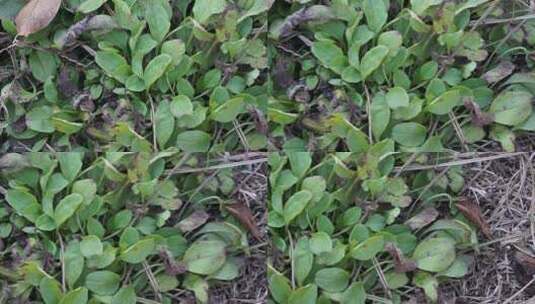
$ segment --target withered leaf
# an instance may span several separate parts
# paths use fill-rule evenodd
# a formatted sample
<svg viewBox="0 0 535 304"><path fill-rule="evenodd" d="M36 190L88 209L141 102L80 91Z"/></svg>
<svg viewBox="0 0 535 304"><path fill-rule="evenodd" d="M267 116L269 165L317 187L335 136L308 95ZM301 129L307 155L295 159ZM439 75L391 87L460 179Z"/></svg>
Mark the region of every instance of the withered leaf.
<svg viewBox="0 0 535 304"><path fill-rule="evenodd" d="M514 255L514 260L513 267L516 278L521 285L527 285L532 280L535 275L535 259L534 257L520 251L516 251ZM535 296L535 286L532 285L524 291L530 297Z"/></svg>
<svg viewBox="0 0 535 304"><path fill-rule="evenodd" d="M480 207L472 201L462 197L456 205L459 210L467 219L480 228L482 232L487 238L491 239L492 237L490 227L484 218L481 211Z"/></svg>
<svg viewBox="0 0 535 304"><path fill-rule="evenodd" d="M302 8L287 17L279 28L277 37L282 38L287 37L292 34L294 29L303 23L312 21L323 22L336 18L330 7L322 5L313 5L313 6Z"/></svg>
<svg viewBox="0 0 535 304"><path fill-rule="evenodd" d="M473 124L479 127L483 127L487 125L492 124L494 121L494 115L490 113L488 113L481 111L480 106L472 100L468 99L464 101L464 103L465 107L470 110L471 114L471 119Z"/></svg>
<svg viewBox="0 0 535 304"><path fill-rule="evenodd" d="M18 34L22 36L27 36L44 28L52 21L58 12L61 5L61 0L30 0L20 11L15 19L16 26Z"/></svg>
<svg viewBox="0 0 535 304"><path fill-rule="evenodd" d="M206 223L209 218L209 214L207 213L203 210L196 210L189 216L178 223L177 226L181 231L185 232L189 232L194 230Z"/></svg>
<svg viewBox="0 0 535 304"><path fill-rule="evenodd" d="M248 206L238 202L226 205L225 204L225 209L237 219L239 220L241 224L247 228L254 238L260 241L262 240L260 232L257 227L252 213Z"/></svg>
<svg viewBox="0 0 535 304"><path fill-rule="evenodd" d="M493 69L486 72L482 77L482 78L490 84L498 82L502 80L512 74L515 68L514 64L508 61L503 61L497 66Z"/></svg>
<svg viewBox="0 0 535 304"><path fill-rule="evenodd" d="M437 210L436 209L432 207L428 207L421 211L417 214L405 222L406 226L407 225L413 230L419 229L428 225L434 221L437 218L439 214Z"/></svg>
<svg viewBox="0 0 535 304"><path fill-rule="evenodd" d="M418 267L417 266L415 262L405 257L399 248L398 248L392 243L387 243L385 246L385 250L391 254L394 260L394 267L396 272L400 273L409 272L414 270Z"/></svg>

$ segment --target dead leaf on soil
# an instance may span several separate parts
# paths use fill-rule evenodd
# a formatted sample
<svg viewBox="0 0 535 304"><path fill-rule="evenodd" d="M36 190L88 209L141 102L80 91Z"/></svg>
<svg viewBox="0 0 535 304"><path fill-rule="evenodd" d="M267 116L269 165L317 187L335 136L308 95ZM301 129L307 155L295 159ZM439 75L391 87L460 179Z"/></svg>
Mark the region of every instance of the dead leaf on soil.
<svg viewBox="0 0 535 304"><path fill-rule="evenodd" d="M515 276L519 283L523 285L529 284L535 275L535 257L529 255L520 251L517 251L514 256L514 260L516 263L514 264ZM525 291L528 296L532 296L535 295L535 286L531 285Z"/></svg>
<svg viewBox="0 0 535 304"><path fill-rule="evenodd" d="M490 227L484 218L481 211L480 207L472 201L462 197L456 205L456 206L465 217L474 224L480 228L482 232L488 239L492 239Z"/></svg>
<svg viewBox="0 0 535 304"><path fill-rule="evenodd" d="M423 210L405 222L406 226L407 225L413 230L419 229L424 227L428 225L434 221L438 216L439 215L438 211L434 208L432 207L428 207Z"/></svg>
<svg viewBox="0 0 535 304"><path fill-rule="evenodd" d="M482 77L482 78L490 84L498 82L502 80L513 73L515 66L514 64L508 61L503 61L497 66L493 69L486 72Z"/></svg>
<svg viewBox="0 0 535 304"><path fill-rule="evenodd" d="M247 228L254 238L260 241L262 240L260 232L257 227L252 213L250 209L245 205L238 202L226 205L225 204L225 209L237 219L239 220L241 224Z"/></svg>
<svg viewBox="0 0 535 304"><path fill-rule="evenodd" d="M16 26L18 34L22 36L27 36L44 28L54 19L61 5L61 0L31 0L22 8L15 19Z"/></svg>
<svg viewBox="0 0 535 304"><path fill-rule="evenodd" d="M394 267L396 272L401 273L413 271L417 268L417 266L415 262L411 260L406 258L403 254L400 249L396 247L393 243L387 243L385 247L385 250L391 254L394 259Z"/></svg>
<svg viewBox="0 0 535 304"><path fill-rule="evenodd" d="M203 210L196 210L189 216L178 223L177 226L181 231L185 232L189 232L194 230L206 223L209 218L209 214L207 213Z"/></svg>

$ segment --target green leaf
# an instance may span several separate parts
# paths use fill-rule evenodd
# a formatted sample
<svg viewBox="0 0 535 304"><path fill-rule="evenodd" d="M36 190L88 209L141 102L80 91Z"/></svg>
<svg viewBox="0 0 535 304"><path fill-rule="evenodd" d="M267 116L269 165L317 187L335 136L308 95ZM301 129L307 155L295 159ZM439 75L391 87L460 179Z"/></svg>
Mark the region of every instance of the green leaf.
<svg viewBox="0 0 535 304"><path fill-rule="evenodd" d="M85 282L85 286L91 291L99 295L113 295L118 290L121 279L120 275L110 271L95 271L87 275Z"/></svg>
<svg viewBox="0 0 535 304"><path fill-rule="evenodd" d="M12 189L7 190L6 199L10 206L20 215L32 222L35 222L42 212L41 207L36 198L31 193L24 191Z"/></svg>
<svg viewBox="0 0 535 304"><path fill-rule="evenodd" d="M225 264L226 256L225 249L226 245L224 242L217 240L198 240L191 245L186 251L183 258L183 261L186 265L189 272L206 275L212 274L216 272Z"/></svg>
<svg viewBox="0 0 535 304"><path fill-rule="evenodd" d="M418 271L413 278L413 283L417 286L423 289L426 295L432 302L436 302L438 299L438 286L439 284L436 278L432 274L422 271Z"/></svg>
<svg viewBox="0 0 535 304"><path fill-rule="evenodd" d="M386 5L389 1L379 0L362 0L362 8L364 12L366 19L368 27L373 31L377 33L380 31L386 22L388 17L388 8Z"/></svg>
<svg viewBox="0 0 535 304"><path fill-rule="evenodd" d="M398 87L394 87L389 90L385 96L386 100L388 104L391 109L396 109L409 106L409 97L407 93L404 88Z"/></svg>
<svg viewBox="0 0 535 304"><path fill-rule="evenodd" d="M360 64L359 69L361 73L362 78L365 79L375 71L382 63L386 57L389 51L387 47L380 45L373 48L366 53L363 57ZM374 1L376 0L368 0L370 1ZM377 2L381 2L383 1L375 1Z"/></svg>
<svg viewBox="0 0 535 304"><path fill-rule="evenodd" d="M427 129L422 125L417 123L411 122L405 123L400 123L394 126L392 130L392 138L398 143L404 146L412 147L416 147L421 145L424 143L427 136Z"/></svg>
<svg viewBox="0 0 535 304"><path fill-rule="evenodd" d="M179 148L186 152L206 152L209 150L212 138L208 133L202 131L196 130L190 131L185 131L179 134L176 141Z"/></svg>
<svg viewBox="0 0 535 304"><path fill-rule="evenodd" d="M387 47L388 49L389 47L389 52L388 56L392 57L396 55L402 45L402 35L397 31L388 31L381 34L378 39L378 45L382 45Z"/></svg>
<svg viewBox="0 0 535 304"><path fill-rule="evenodd" d="M84 264L85 264L83 256L79 255L70 255L65 257L65 273L67 284L72 288L75 284L80 276L84 268Z"/></svg>
<svg viewBox="0 0 535 304"><path fill-rule="evenodd" d="M171 137L174 131L175 124L175 120L171 111L171 105L165 100L160 102L157 109L155 114L154 125L154 129L156 133L156 140L160 148L164 148L167 143Z"/></svg>
<svg viewBox="0 0 535 304"><path fill-rule="evenodd" d="M61 200L56 207L54 211L54 219L57 227L59 227L73 215L82 203L85 198L81 195L76 193L72 193Z"/></svg>
<svg viewBox="0 0 535 304"><path fill-rule="evenodd" d="M68 179L66 180L72 181L76 178L82 167L82 161L83 153L67 152L65 153L59 153L57 157L58 157L60 168L64 177Z"/></svg>
<svg viewBox="0 0 535 304"><path fill-rule="evenodd" d="M292 172L296 177L301 178L305 176L310 167L312 163L311 153L307 152L289 152L287 153L290 163Z"/></svg>
<svg viewBox="0 0 535 304"><path fill-rule="evenodd" d="M165 72L167 68L172 62L172 57L166 54L160 54L151 60L146 67L143 74L143 78L145 85L147 89L151 87L153 83L157 81Z"/></svg>
<svg viewBox="0 0 535 304"><path fill-rule="evenodd" d="M122 83L124 83L127 79L130 74L130 67L127 62L125 58L118 54L114 52L108 51L97 51L95 58L96 63L105 71L107 75L111 77L116 79Z"/></svg>
<svg viewBox="0 0 535 304"><path fill-rule="evenodd" d="M211 118L216 121L225 123L230 122L235 119L241 113L245 110L244 97L235 97L218 106L212 113Z"/></svg>
<svg viewBox="0 0 535 304"><path fill-rule="evenodd" d="M421 15L423 14L426 9L432 6L441 4L444 0L411 0L410 3L411 3L412 9L416 14Z"/></svg>
<svg viewBox="0 0 535 304"><path fill-rule="evenodd" d="M103 246L100 240L97 236L93 235L89 235L82 238L82 240L80 243L80 250L83 256L85 257L89 257L102 254L103 252Z"/></svg>
<svg viewBox="0 0 535 304"><path fill-rule="evenodd" d="M33 76L39 81L44 82L50 77L56 75L58 64L58 59L54 53L37 50L30 54L28 59L30 68Z"/></svg>
<svg viewBox="0 0 535 304"><path fill-rule="evenodd" d="M209 19L212 15L218 14L223 12L227 4L226 0L196 0L192 10L194 18L201 24L206 24Z"/></svg>
<svg viewBox="0 0 535 304"><path fill-rule="evenodd" d="M506 125L513 126L520 125L529 118L532 112L532 95L524 91L506 91L497 96L491 104L489 112L494 114L495 122Z"/></svg>
<svg viewBox="0 0 535 304"><path fill-rule="evenodd" d="M431 272L440 272L448 269L455 259L455 242L451 238L441 237L436 238L429 238L422 241L415 249L412 258L417 264L419 269Z"/></svg>
<svg viewBox="0 0 535 304"><path fill-rule="evenodd" d="M0 0L0 19L14 19L15 17L22 8L26 3L26 1L22 0Z"/></svg>
<svg viewBox="0 0 535 304"><path fill-rule="evenodd" d="M318 233L313 233L309 241L310 251L317 255L327 252L329 252L332 250L333 246L332 240L328 234L324 232L316 232Z"/></svg>
<svg viewBox="0 0 535 304"><path fill-rule="evenodd" d="M270 296L278 303L283 303L289 296L292 290L290 284L289 280L284 276L278 273L274 273L268 277L268 281L270 293Z"/></svg>
<svg viewBox="0 0 535 304"><path fill-rule="evenodd" d="M128 263L135 264L141 263L151 254L152 254L155 248L155 242L153 238L147 238L136 242L121 253L120 259Z"/></svg>
<svg viewBox="0 0 535 304"><path fill-rule="evenodd" d="M113 297L111 301L111 304L136 304L137 302L135 290L133 286L125 286L127 287L122 287Z"/></svg>
<svg viewBox="0 0 535 304"><path fill-rule="evenodd" d="M192 115L193 113L193 105L191 101L188 96L182 95L178 95L173 98L170 105L170 110L173 115L177 118L179 118L186 115Z"/></svg>
<svg viewBox="0 0 535 304"><path fill-rule="evenodd" d="M86 0L80 4L77 8L77 12L78 11L85 14L92 12L100 8L107 0Z"/></svg>
<svg viewBox="0 0 535 304"><path fill-rule="evenodd" d="M377 140L380 140L382 135L386 129L390 122L391 111L386 101L385 95L378 95L373 98L371 105L371 120L373 137Z"/></svg>
<svg viewBox="0 0 535 304"><path fill-rule="evenodd" d="M365 304L366 298L366 293L364 288L364 284L361 282L353 282L342 294L342 296L340 302L342 304Z"/></svg>
<svg viewBox="0 0 535 304"><path fill-rule="evenodd" d="M73 290L67 293L62 299L59 303L60 304L86 304L88 300L88 289L84 287L80 287L78 288Z"/></svg>
<svg viewBox="0 0 535 304"><path fill-rule="evenodd" d="M51 118L53 114L53 108L46 106L39 106L31 109L26 115L26 123L28 127L32 130L43 133L54 133L55 129L53 124Z"/></svg>
<svg viewBox="0 0 535 304"><path fill-rule="evenodd" d="M78 180L73 183L72 187L72 191L73 193L77 193L83 196L84 199L83 202L84 205L89 205L93 200L96 196L97 188L97 186L94 180L90 179L81 179L83 180Z"/></svg>
<svg viewBox="0 0 535 304"><path fill-rule="evenodd" d="M315 282L317 286L329 292L340 292L346 289L348 285L350 276L348 272L340 268L323 268L317 272L315 278Z"/></svg>
<svg viewBox="0 0 535 304"><path fill-rule="evenodd" d="M350 255L354 258L358 260L364 261L369 260L376 256L380 252L384 249L385 242L382 235L376 235L378 236L373 236L360 243L359 243L350 250Z"/></svg>
<svg viewBox="0 0 535 304"><path fill-rule="evenodd" d="M442 115L446 114L452 110L457 106L461 104L462 98L459 91L454 89L447 91L429 103L427 110L433 114Z"/></svg>
<svg viewBox="0 0 535 304"><path fill-rule="evenodd" d="M287 201L284 207L283 215L285 223L288 224L300 214L301 214L308 204L312 197L312 192L305 190L301 190L301 191L294 193Z"/></svg>
<svg viewBox="0 0 535 304"><path fill-rule="evenodd" d="M183 40L177 39L173 39L171 40L166 41L162 44L161 51L162 54L166 54L172 57L172 65L178 65L184 57L186 49L184 42L181 41Z"/></svg>
<svg viewBox="0 0 535 304"><path fill-rule="evenodd" d="M315 57L326 67L331 69L339 74L341 74L343 70L347 65L347 59L342 51L334 42L330 41L315 41L312 45L311 50Z"/></svg>
<svg viewBox="0 0 535 304"><path fill-rule="evenodd" d="M44 276L41 280L39 286L39 291L43 300L45 304L58 304L63 296L60 283L55 279Z"/></svg>
<svg viewBox="0 0 535 304"><path fill-rule="evenodd" d="M288 299L288 304L313 304L317 303L318 292L317 287L315 284L308 284L308 285L298 288L291 292L291 293ZM283 303L285 302L281 302L279 303Z"/></svg>
<svg viewBox="0 0 535 304"><path fill-rule="evenodd" d="M150 32L156 41L163 41L165 37L169 31L171 24L170 22L171 18L168 11L169 7L166 8L165 6L169 6L168 1L144 1L145 14L145 18L148 24ZM147 85L148 88L151 85Z"/></svg>

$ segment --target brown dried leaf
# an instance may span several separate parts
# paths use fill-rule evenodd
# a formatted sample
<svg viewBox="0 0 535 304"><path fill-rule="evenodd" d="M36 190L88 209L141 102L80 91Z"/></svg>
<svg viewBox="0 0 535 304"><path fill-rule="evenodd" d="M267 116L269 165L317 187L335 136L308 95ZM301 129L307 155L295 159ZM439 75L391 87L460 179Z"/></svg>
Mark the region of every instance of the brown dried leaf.
<svg viewBox="0 0 535 304"><path fill-rule="evenodd" d="M189 232L194 230L205 224L209 218L209 214L207 213L203 210L196 210L189 216L178 223L177 226L183 232Z"/></svg>
<svg viewBox="0 0 535 304"><path fill-rule="evenodd" d="M482 77L482 78L490 84L498 82L502 80L512 74L515 68L514 64L508 61L503 61L497 66L493 69L486 72Z"/></svg>
<svg viewBox="0 0 535 304"><path fill-rule="evenodd" d="M394 259L394 267L396 272L400 273L409 272L414 270L418 267L417 266L415 262L405 257L404 256L400 249L396 247L393 243L387 243L385 247L385 250L391 254Z"/></svg>
<svg viewBox="0 0 535 304"><path fill-rule="evenodd" d="M278 37L281 38L287 37L291 35L296 27L303 23L312 21L321 22L325 22L337 17L332 11L330 7L322 5L312 5L314 6L306 7L302 8L287 17L279 28L278 33Z"/></svg>
<svg viewBox="0 0 535 304"><path fill-rule="evenodd" d="M252 213L250 209L245 205L238 202L226 205L225 204L225 209L237 219L239 220L241 224L247 228L254 238L260 241L262 240L261 234L257 227Z"/></svg>
<svg viewBox="0 0 535 304"><path fill-rule="evenodd" d="M58 12L61 5L61 0L30 0L19 12L15 20L17 31L20 36L27 36L44 28L52 21Z"/></svg>
<svg viewBox="0 0 535 304"><path fill-rule="evenodd" d="M482 232L488 239L492 238L490 227L484 218L481 211L480 207L472 201L462 197L456 205L456 206L465 217L474 224L480 228Z"/></svg>
<svg viewBox="0 0 535 304"><path fill-rule="evenodd" d="M419 229L428 225L434 221L438 216L439 215L438 211L434 208L432 207L428 207L417 214L405 222L406 226L407 225L413 230Z"/></svg>
<svg viewBox="0 0 535 304"><path fill-rule="evenodd" d="M464 101L464 103L465 107L470 110L471 114L471 119L473 124L479 127L483 127L487 125L492 124L494 121L494 116L490 113L482 112L478 104L473 101L473 100L468 99Z"/></svg>
<svg viewBox="0 0 535 304"><path fill-rule="evenodd" d="M532 280L535 275L535 259L534 257L520 251L516 251L514 255L514 262L513 267L516 278L521 285L527 285ZM525 290L526 294L531 298L535 293L535 286L531 285L528 289Z"/></svg>

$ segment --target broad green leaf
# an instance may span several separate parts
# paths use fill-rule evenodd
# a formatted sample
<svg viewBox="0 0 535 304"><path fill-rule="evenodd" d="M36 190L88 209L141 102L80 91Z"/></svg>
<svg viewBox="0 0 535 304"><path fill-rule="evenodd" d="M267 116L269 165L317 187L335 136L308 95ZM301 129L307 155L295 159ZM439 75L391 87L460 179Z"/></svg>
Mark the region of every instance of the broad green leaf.
<svg viewBox="0 0 535 304"><path fill-rule="evenodd" d="M73 193L77 193L83 196L84 199L83 202L84 205L89 205L93 200L96 196L97 189L97 185L93 179L81 179L83 180L78 180L73 183L72 187L72 191Z"/></svg>
<svg viewBox="0 0 535 304"><path fill-rule="evenodd" d="M391 111L387 103L384 95L376 95L372 100L371 107L371 117L372 133L375 140L380 140L382 135L386 129L390 122Z"/></svg>
<svg viewBox="0 0 535 304"><path fill-rule="evenodd" d="M186 49L184 42L181 41L183 40L177 39L173 39L171 40L165 41L162 45L161 50L162 54L166 54L172 57L172 65L178 65L184 57Z"/></svg>
<svg viewBox="0 0 535 304"><path fill-rule="evenodd" d="M216 121L225 123L230 122L235 119L239 114L243 112L245 108L244 99L243 97L235 97L218 106L212 113L211 118Z"/></svg>
<svg viewBox="0 0 535 304"><path fill-rule="evenodd" d="M314 254L318 255L324 253L329 252L333 249L333 245L332 241L330 237L327 233L323 232L317 232L312 234L309 243L310 249Z"/></svg>
<svg viewBox="0 0 535 304"><path fill-rule="evenodd" d="M42 212L41 207L36 198L30 193L25 191L19 190L11 189L6 192L6 200L13 209L20 215L32 222L35 222Z"/></svg>
<svg viewBox="0 0 535 304"><path fill-rule="evenodd" d="M58 304L86 304L88 300L88 289L84 287L79 287L79 288L72 290L65 295Z"/></svg>
<svg viewBox="0 0 535 304"><path fill-rule="evenodd" d="M29 129L39 132L44 133L52 133L56 130L52 121L53 109L48 106L39 106L31 109L26 115L26 123Z"/></svg>
<svg viewBox="0 0 535 304"><path fill-rule="evenodd" d="M66 196L61 200L59 202L54 211L54 220L58 228L73 215L82 203L84 199L82 195L75 193L69 194L71 195Z"/></svg>
<svg viewBox="0 0 535 304"><path fill-rule="evenodd" d="M388 11L389 7L385 4L390 2L382 0L363 0L361 5L364 12L366 18L367 24L371 30L377 33L380 31L386 22L388 17Z"/></svg>
<svg viewBox="0 0 535 304"><path fill-rule="evenodd" d="M58 64L59 64L57 56L54 53L37 50L30 54L28 61L32 74L38 81L44 82L51 76L56 75Z"/></svg>
<svg viewBox="0 0 535 304"><path fill-rule="evenodd" d="M85 0L77 7L77 11L81 12L82 13L87 14L96 10L100 8L107 0Z"/></svg>
<svg viewBox="0 0 535 304"><path fill-rule="evenodd" d="M145 85L147 89L151 87L153 83L157 81L165 72L167 68L172 62L172 57L166 54L160 54L151 60L146 67L143 74L143 78Z"/></svg>
<svg viewBox="0 0 535 304"><path fill-rule="evenodd" d="M68 152L66 153L59 153L57 157L58 157L60 168L64 177L68 179L66 180L73 181L76 177L80 171L82 167L82 163L83 153Z"/></svg>
<svg viewBox="0 0 535 304"><path fill-rule="evenodd" d="M168 8L164 7L167 5L168 7L168 1L157 1L154 0L150 1L146 1L144 6L145 10L145 18L148 24L150 32L156 41L163 41L165 37L169 31L171 24L171 17L168 12ZM147 87L151 87L148 84Z"/></svg>
<svg viewBox="0 0 535 304"><path fill-rule="evenodd" d="M390 89L389 89L385 96L386 100L388 104L391 109L396 109L409 106L409 97L407 93L404 88L398 87L394 87Z"/></svg>
<svg viewBox="0 0 535 304"><path fill-rule="evenodd" d="M444 0L412 0L410 1L412 8L412 9L416 14L421 15L423 14L426 9L432 6L441 4Z"/></svg>
<svg viewBox="0 0 535 304"><path fill-rule="evenodd" d="M71 288L75 285L81 274L84 269L85 262L83 256L79 255L69 255L65 257L65 275L67 283Z"/></svg>
<svg viewBox="0 0 535 304"><path fill-rule="evenodd" d="M532 95L523 91L506 91L497 96L492 103L490 107L490 113L494 114L494 121L501 124L512 126L519 125L528 119L532 112Z"/></svg>
<svg viewBox="0 0 535 304"><path fill-rule="evenodd" d="M427 136L427 129L422 125L417 123L411 122L405 123L400 123L394 126L392 130L392 138L398 143L404 146L412 147L416 147L421 145L424 143Z"/></svg>
<svg viewBox="0 0 535 304"><path fill-rule="evenodd" d="M462 100L462 96L460 94L459 90L454 89L445 92L441 95L430 102L427 108L428 111L434 114L441 115L446 114L452 110L457 106L459 106Z"/></svg>
<svg viewBox="0 0 535 304"><path fill-rule="evenodd" d="M26 3L26 1L22 0L0 0L0 19L14 19L17 14L20 10Z"/></svg>
<svg viewBox="0 0 535 304"><path fill-rule="evenodd" d="M160 102L157 109L155 114L154 127L154 131L156 134L156 140L160 148L164 148L171 137L174 131L175 123L171 106L168 101L165 100Z"/></svg>
<svg viewBox="0 0 535 304"><path fill-rule="evenodd" d="M127 79L130 74L130 67L127 62L125 58L115 52L107 51L97 51L95 58L95 62L105 71L107 75L111 77L116 79L122 83L124 83Z"/></svg>
<svg viewBox="0 0 535 304"><path fill-rule="evenodd" d="M432 302L436 302L438 299L438 286L439 284L436 278L432 274L422 271L418 271L413 278L413 283L418 287L424 289L425 294Z"/></svg>
<svg viewBox="0 0 535 304"><path fill-rule="evenodd" d="M60 283L55 279L44 276L41 280L39 286L39 291L43 300L45 304L58 304L63 296Z"/></svg>
<svg viewBox="0 0 535 304"><path fill-rule="evenodd" d="M200 23L203 24L207 23L207 22L212 15L218 14L223 12L227 5L227 0L196 0L192 10L194 18Z"/></svg>
<svg viewBox="0 0 535 304"><path fill-rule="evenodd" d="M283 303L289 296L292 290L290 284L289 280L284 276L278 273L274 273L268 277L268 286L270 291L270 295L273 299L279 303Z"/></svg>
<svg viewBox="0 0 535 304"><path fill-rule="evenodd" d="M291 167L292 172L296 177L301 178L305 176L307 171L308 171L312 163L311 153L307 152L289 152L288 155L289 160Z"/></svg>
<svg viewBox="0 0 535 304"><path fill-rule="evenodd" d="M137 301L136 296L135 290L133 286L125 286L120 289L113 297L111 301L111 304L136 304Z"/></svg>
<svg viewBox="0 0 535 304"><path fill-rule="evenodd" d="M376 256L380 252L384 249L385 242L382 235L376 235L378 236L373 236L359 243L350 250L350 255L355 259L364 261L369 260Z"/></svg>
<svg viewBox="0 0 535 304"><path fill-rule="evenodd" d="M179 148L186 152L207 152L210 148L212 137L207 133L202 131L196 130L190 131L185 131L179 134L178 135L176 141Z"/></svg>
<svg viewBox="0 0 535 304"><path fill-rule="evenodd" d="M315 57L326 67L331 69L341 75L343 69L347 66L347 59L344 54L342 50L333 42L329 41L315 41L312 45L311 50Z"/></svg>
<svg viewBox="0 0 535 304"><path fill-rule="evenodd" d="M151 254L152 254L155 248L155 242L153 238L147 238L137 242L129 247L120 254L120 259L128 263L137 264L142 262Z"/></svg>
<svg viewBox="0 0 535 304"><path fill-rule="evenodd" d="M373 48L366 53L363 57L360 63L359 70L363 79L365 79L373 73L377 69L378 69L386 57L389 51L387 47L380 45ZM381 2L380 0L376 2ZM369 0L374 1L376 0Z"/></svg>
<svg viewBox="0 0 535 304"><path fill-rule="evenodd" d="M102 254L103 252L103 246L100 240L97 236L93 235L89 235L82 238L82 240L80 243L80 250L83 256L85 257L89 257Z"/></svg>
<svg viewBox="0 0 535 304"><path fill-rule="evenodd" d="M85 280L85 286L91 291L99 295L112 295L116 292L119 287L121 279L120 275L110 271L96 271L88 274Z"/></svg>
<svg viewBox="0 0 535 304"><path fill-rule="evenodd" d="M340 292L346 289L348 285L350 276L348 272L340 268L323 268L316 273L315 278L315 282L318 287L329 292Z"/></svg>
<svg viewBox="0 0 535 304"><path fill-rule="evenodd" d="M283 214L285 223L288 224L300 214L302 213L308 204L312 197L312 193L306 190L302 190L295 193L285 202Z"/></svg>
<svg viewBox="0 0 535 304"><path fill-rule="evenodd" d="M388 56L392 57L396 55L402 45L402 35L397 31L388 31L381 34L378 39L378 45L382 45L387 47L389 49L389 53Z"/></svg>
<svg viewBox="0 0 535 304"><path fill-rule="evenodd" d="M366 293L364 288L364 284L361 282L354 282L342 293L342 297L340 303L343 304L365 304L366 298Z"/></svg>
<svg viewBox="0 0 535 304"><path fill-rule="evenodd" d="M193 113L193 105L191 101L188 96L182 95L178 95L173 98L170 104L170 110L173 115L177 118L179 118L186 115L192 115Z"/></svg>
<svg viewBox="0 0 535 304"><path fill-rule="evenodd" d="M288 304L313 304L317 303L318 292L317 287L315 284L308 284L308 285L298 288L292 291L288 299ZM280 302L283 303L285 302Z"/></svg>
<svg viewBox="0 0 535 304"><path fill-rule="evenodd" d="M414 251L412 258L417 264L419 269L431 272L440 272L449 268L454 261L456 256L455 253L455 243L453 239L444 237L438 237L436 238L429 238L424 240L418 244Z"/></svg>
<svg viewBox="0 0 535 304"><path fill-rule="evenodd" d="M225 249L226 245L224 242L217 240L198 240L191 245L186 251L184 255L183 260L189 272L206 275L212 274L216 272L225 264L226 256Z"/></svg>

